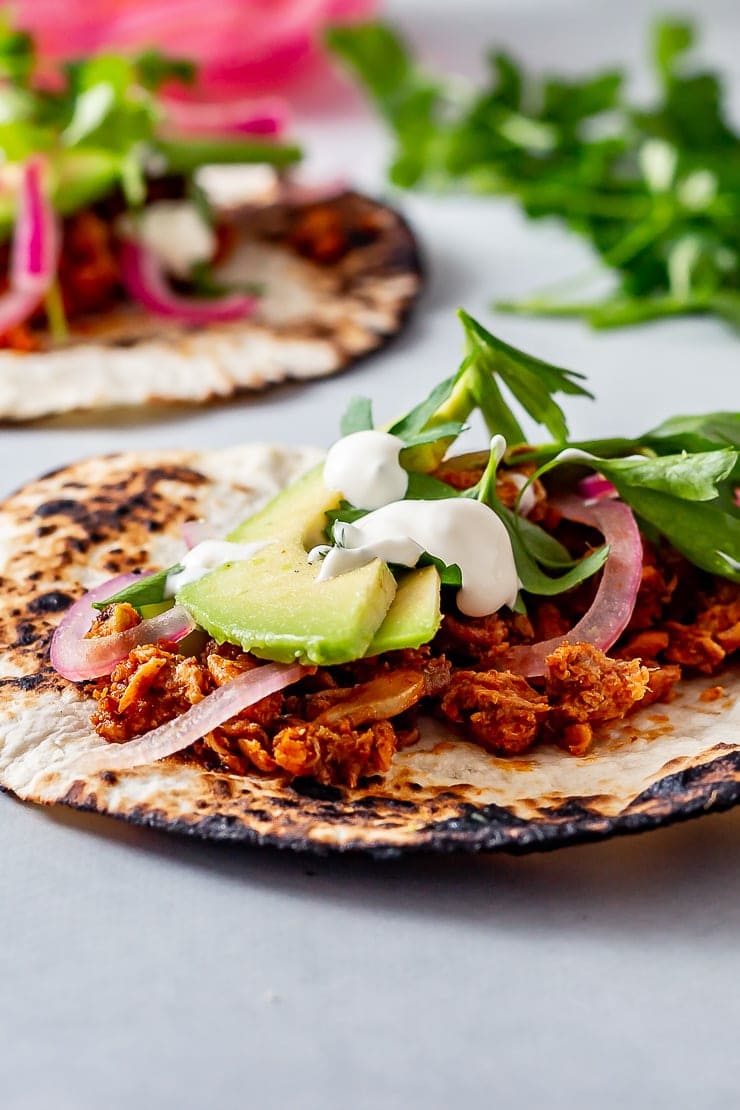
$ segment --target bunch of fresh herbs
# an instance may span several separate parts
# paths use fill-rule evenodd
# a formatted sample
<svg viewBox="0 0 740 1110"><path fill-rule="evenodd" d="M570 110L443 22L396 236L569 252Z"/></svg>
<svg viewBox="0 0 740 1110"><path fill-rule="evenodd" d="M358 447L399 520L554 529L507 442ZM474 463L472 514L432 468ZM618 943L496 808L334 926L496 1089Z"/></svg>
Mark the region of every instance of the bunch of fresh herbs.
<svg viewBox="0 0 740 1110"><path fill-rule="evenodd" d="M432 75L419 66L405 43L393 29L381 23L332 28L328 45L355 73L394 133L397 146L389 177L398 187L459 188L516 198L530 218L555 216L586 238L614 278L614 289L603 299L573 299L573 291L589 283L590 273L517 302L496 305L511 312L582 317L600 329L665 317L710 312L740 328L740 135L728 119L720 75L691 65L694 30L687 22L665 21L656 26L651 49L658 94L651 106L633 104L623 70L607 70L582 79L568 79L560 75L532 76L510 54L495 50L488 55L488 81L478 90L463 91L460 79Z"/></svg>

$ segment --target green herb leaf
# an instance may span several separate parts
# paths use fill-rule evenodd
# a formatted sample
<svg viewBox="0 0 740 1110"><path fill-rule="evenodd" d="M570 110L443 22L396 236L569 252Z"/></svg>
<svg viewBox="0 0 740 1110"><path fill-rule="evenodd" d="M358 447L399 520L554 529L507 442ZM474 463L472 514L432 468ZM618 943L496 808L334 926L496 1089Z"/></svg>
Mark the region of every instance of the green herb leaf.
<svg viewBox="0 0 740 1110"><path fill-rule="evenodd" d="M340 422L341 435L346 436L361 431L373 429L372 403L369 398L362 396L354 396L350 400Z"/></svg>
<svg viewBox="0 0 740 1110"><path fill-rule="evenodd" d="M417 565L420 567L431 565L436 567L440 577L441 584L447 586L460 588L462 585L462 573L458 564L446 564L440 559L425 552L420 557Z"/></svg>
<svg viewBox="0 0 740 1110"><path fill-rule="evenodd" d="M467 425L459 421L446 421L433 427L405 437L405 443L408 448L418 447L427 444L435 443L443 439L455 439L466 430ZM401 458L403 462L403 451Z"/></svg>
<svg viewBox="0 0 740 1110"><path fill-rule="evenodd" d="M718 502L692 502L649 488L630 487L626 493L615 482L620 492L643 521L651 525L667 538L671 544L698 567L736 582L740 582L740 515L726 511Z"/></svg>
<svg viewBox="0 0 740 1110"><path fill-rule="evenodd" d="M137 56L104 52L65 63L61 80L52 87L33 80L35 57L33 41L28 35L11 30L8 19L0 13L0 162L20 163L36 152L44 152L50 165L51 200L61 216L73 212L120 188L132 208L145 202L150 168L158 154L170 172L184 177L187 194L189 179L202 164L225 162L267 162L282 167L300 160L301 152L295 145L192 137L179 140L175 135L162 133L166 113L156 94L162 84L169 81L192 82L197 69L188 59L170 57L156 50L147 50ZM14 190L5 190L0 197L0 238L6 238L12 228L17 200Z"/></svg>
<svg viewBox="0 0 740 1110"><path fill-rule="evenodd" d="M184 569L180 563L176 565L150 575L143 575L140 579L103 601L93 603L94 608L101 610L112 604L128 603L140 612L142 607L159 603L165 600L166 581L168 576Z"/></svg>
<svg viewBox="0 0 740 1110"><path fill-rule="evenodd" d="M513 197L531 219L554 215L588 241L596 256L614 275L614 289L605 297L572 299L569 284L515 302L500 297L497 307L515 312L581 318L595 328L621 327L688 314L712 314L740 328L740 135L727 110L723 84L718 73L697 68L690 53L695 37L691 24L669 19L656 26L651 51L659 90L653 104L633 103L622 71L606 70L575 79L556 74L533 75L507 53L491 52L487 77L479 89L466 88L460 78L425 73L400 35L384 24L346 27L330 32L329 45L354 72L389 125L396 143L389 177L401 187L452 188ZM487 407L501 421L499 397L489 381Z"/></svg>
<svg viewBox="0 0 740 1110"><path fill-rule="evenodd" d="M35 50L32 38L28 33L12 29L7 14L0 12L0 76L15 85L22 87L27 85L33 71L35 63Z"/></svg>
<svg viewBox="0 0 740 1110"><path fill-rule="evenodd" d="M145 88L156 91L166 82L174 81L187 85L193 85L197 75L197 68L193 62L187 59L168 56L155 49L149 49L136 56L135 65L140 81Z"/></svg>
<svg viewBox="0 0 740 1110"><path fill-rule="evenodd" d="M448 378L436 385L426 398L408 412L405 416L394 423L388 429L389 433L406 440L427 428L444 402L448 400L456 383L459 379L460 373Z"/></svg>
<svg viewBox="0 0 740 1110"><path fill-rule="evenodd" d="M631 491L636 488L649 489L667 493L676 498L694 501L709 501L718 496L718 484L731 473L738 460L737 452L729 448L722 450L689 454L671 455L654 458L636 458L596 460L597 467L617 488L627 501Z"/></svg>
<svg viewBox="0 0 740 1110"><path fill-rule="evenodd" d="M554 577L545 573L538 564L538 559L534 549L530 546L531 534L521 529L521 518L504 506L499 503L494 508L507 529L511 542L518 575L523 589L529 593L541 596L555 596L582 583L598 571L604 565L609 553L609 547L605 545L591 552L573 565L564 574Z"/></svg>
<svg viewBox="0 0 740 1110"><path fill-rule="evenodd" d="M566 440L568 432L564 414L553 398L557 393L591 397L591 393L579 384L584 375L555 366L515 348L496 337L461 309L458 313L464 327L471 357L483 367L488 378L497 374L531 418L545 426L555 439ZM490 432L499 430L491 425L501 418L498 397L489 420L483 408ZM524 436L520 433L515 442L523 442Z"/></svg>
<svg viewBox="0 0 740 1110"><path fill-rule="evenodd" d="M403 452L402 462L409 469L428 472L435 469L473 411L480 410L491 435L502 435L510 446L525 442L525 434L517 417L505 399L499 386L499 379L530 416L560 439L567 437L567 425L562 411L554 400L554 394L561 393L591 397L590 393L579 383L583 375L547 363L500 340L461 309L459 314L466 336L467 353L456 375L445 380L435 387L424 401L390 427L391 432L407 440L432 430L432 437L418 440Z"/></svg>
<svg viewBox="0 0 740 1110"><path fill-rule="evenodd" d="M214 163L222 164L265 163L280 167L288 166L299 161L303 155L301 149L294 145L283 145L253 141L204 139L175 140L158 137L153 142L154 148L164 159L170 172L187 174L193 172L203 165Z"/></svg>

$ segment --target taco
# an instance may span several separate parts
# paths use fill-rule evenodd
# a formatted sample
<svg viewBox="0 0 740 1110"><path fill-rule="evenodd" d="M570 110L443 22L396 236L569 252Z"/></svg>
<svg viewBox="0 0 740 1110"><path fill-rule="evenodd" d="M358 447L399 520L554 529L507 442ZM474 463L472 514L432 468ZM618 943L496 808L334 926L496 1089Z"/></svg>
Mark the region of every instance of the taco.
<svg viewBox="0 0 740 1110"><path fill-rule="evenodd" d="M193 835L320 850L533 849L642 829L734 804L740 794L738 673L731 660L740 642L738 471L738 413L674 418L638 438L571 443L556 394L584 394L579 376L515 350L462 313L468 347L460 370L387 430L375 429L368 400L352 400L330 453L258 445L207 453L132 454L89 460L44 477L7 500L0 516L2 674L0 678L0 784L24 800L70 805ZM450 450L474 408L481 409L492 435L490 450L456 457ZM503 401L502 384L553 437L543 446L527 447L516 413Z"/></svg>
<svg viewBox="0 0 740 1110"><path fill-rule="evenodd" d="M66 79L53 92L34 83L33 45L27 37L0 28L0 72L4 72L4 120L0 128L0 421L23 421L72 410L171 402L203 402L293 379L303 380L335 373L383 344L399 331L420 288L420 264L413 235L401 217L383 204L336 185L324 188L303 186L292 170L302 154L295 145L243 137L251 124L279 126L280 120L233 120L226 107L216 114L241 136L181 133L174 126L188 121L188 105L161 99L160 89L193 74L190 64L148 51L134 58L104 55L66 66Z"/></svg>

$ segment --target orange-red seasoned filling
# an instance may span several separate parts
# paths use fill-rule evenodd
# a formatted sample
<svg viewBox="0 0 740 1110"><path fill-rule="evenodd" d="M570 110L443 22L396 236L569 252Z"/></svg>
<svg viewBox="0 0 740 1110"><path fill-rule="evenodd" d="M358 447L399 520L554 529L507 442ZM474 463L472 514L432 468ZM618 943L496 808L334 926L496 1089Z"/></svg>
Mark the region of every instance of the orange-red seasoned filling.
<svg viewBox="0 0 740 1110"><path fill-rule="evenodd" d="M533 600L527 616L506 611L480 618L462 617L450 604L433 644L317 671L283 693L274 694L232 718L189 749L186 757L237 774L261 772L310 777L322 783L355 786L359 780L387 772L395 752L416 740L416 714L420 709L446 720L460 736L500 755L518 755L541 743L555 743L579 756L589 750L599 725L623 719L634 707L669 700L684 671L715 675L740 644L740 588L699 571L671 550L659 551L646 544L641 586L629 628L608 655L591 644L565 642L549 656L543 679L527 679L505 669L503 659L510 647L566 634L589 607L596 585L593 581L551 600ZM148 645L134 649L96 689L93 726L107 741L122 743L179 715L221 685L261 662L234 646L208 640L196 654L184 656L173 646ZM103 612L89 634L102 635L128 628L140 618L129 606L113 606ZM558 528L543 489L535 489L535 509L551 530ZM498 494L513 504L520 488L503 475ZM463 483L474 470L448 468L438 476ZM569 544L584 549L587 537L582 535Z"/></svg>

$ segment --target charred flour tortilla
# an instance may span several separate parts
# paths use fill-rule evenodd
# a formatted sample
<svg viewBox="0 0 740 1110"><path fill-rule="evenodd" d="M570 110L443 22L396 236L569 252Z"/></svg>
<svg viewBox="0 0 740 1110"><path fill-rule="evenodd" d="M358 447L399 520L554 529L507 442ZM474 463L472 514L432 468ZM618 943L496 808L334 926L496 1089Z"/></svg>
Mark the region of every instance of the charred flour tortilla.
<svg viewBox="0 0 740 1110"><path fill-rule="evenodd" d="M643 829L732 805L740 799L740 674L727 672L718 679L683 683L680 696L667 706L654 705L600 734L591 754L577 759L554 748L540 748L523 759L497 758L455 737L439 722L427 722L420 744L397 755L386 778L351 791L261 776L237 777L169 760L132 771L79 777L70 766L76 758L104 744L88 723L93 702L83 688L59 677L48 662L49 639L62 614L83 590L123 570L171 565L183 549L179 528L185 520L205 516L220 530L228 529L318 459L317 451L254 446L210 453L129 454L83 462L38 480L9 499L0 510L0 769L0 785L25 800L91 810L159 828L206 837L314 849L360 850L383 854L406 850L536 849ZM718 680L724 684L720 696L701 698Z"/></svg>
<svg viewBox="0 0 740 1110"><path fill-rule="evenodd" d="M256 314L246 321L195 328L148 313L132 304L76 322L69 343L39 352L0 351L0 421L25 421L68 411L161 403L201 403L293 379L302 380L332 375L384 344L400 330L421 286L420 261L414 237L402 218L392 209L359 194L347 192L328 200L306 204L281 204L246 214L238 221L236 245L218 275L227 283L257 282L264 290Z"/></svg>

